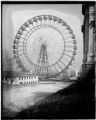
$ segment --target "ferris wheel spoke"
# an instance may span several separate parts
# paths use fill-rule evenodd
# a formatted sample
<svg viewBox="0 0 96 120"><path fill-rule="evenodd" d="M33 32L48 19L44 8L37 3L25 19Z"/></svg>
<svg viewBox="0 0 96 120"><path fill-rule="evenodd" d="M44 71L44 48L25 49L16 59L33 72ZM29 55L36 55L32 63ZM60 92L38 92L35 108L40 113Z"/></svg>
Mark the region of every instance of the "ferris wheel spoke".
<svg viewBox="0 0 96 120"><path fill-rule="evenodd" d="M45 74L44 69L45 68L40 67L40 70L38 71L39 73L39 75L44 75Z"/></svg>
<svg viewBox="0 0 96 120"><path fill-rule="evenodd" d="M22 62L23 64L24 62L24 66L27 66L30 70L30 65L26 62L27 61L23 59Z"/></svg>
<svg viewBox="0 0 96 120"><path fill-rule="evenodd" d="M60 25L59 30L61 30L61 34L63 32L62 25L61 27Z"/></svg>
<svg viewBox="0 0 96 120"><path fill-rule="evenodd" d="M71 36L69 35L67 36L65 36L64 39L66 40L71 38Z"/></svg>
<svg viewBox="0 0 96 120"><path fill-rule="evenodd" d="M75 47L71 44L68 43L64 45L66 46L64 47L68 48Z"/></svg>
<svg viewBox="0 0 96 120"><path fill-rule="evenodd" d="M68 49L72 48L73 50L74 45L71 43L65 43L65 46L63 46L67 49L68 47Z"/></svg>
<svg viewBox="0 0 96 120"><path fill-rule="evenodd" d="M51 71L50 72L51 74L55 74L53 69L51 65Z"/></svg>
<svg viewBox="0 0 96 120"><path fill-rule="evenodd" d="M67 65L62 62L62 58L57 62L61 62L65 67ZM56 56L55 55L55 57L56 57Z"/></svg>
<svg viewBox="0 0 96 120"><path fill-rule="evenodd" d="M30 48L31 47L32 49L32 45L29 46L28 44L27 47Z"/></svg>
<svg viewBox="0 0 96 120"><path fill-rule="evenodd" d="M27 44L32 44L34 42L32 41L27 41Z"/></svg>
<svg viewBox="0 0 96 120"><path fill-rule="evenodd" d="M71 42L65 42L65 45L73 45L73 41L69 41Z"/></svg>
<svg viewBox="0 0 96 120"><path fill-rule="evenodd" d="M52 66L52 71L54 75L56 73L54 67L55 66Z"/></svg>
<svg viewBox="0 0 96 120"><path fill-rule="evenodd" d="M74 40L71 39L67 40L69 39L65 40L65 43L72 43L72 45Z"/></svg>
<svg viewBox="0 0 96 120"><path fill-rule="evenodd" d="M23 47L21 48L16 49L18 53L19 52L22 52L23 51Z"/></svg>
<svg viewBox="0 0 96 120"><path fill-rule="evenodd" d="M22 25L16 35L14 42L14 48L13 46L14 51L13 52L17 59L20 59L20 61L25 68L33 74L35 74L39 76L54 75L62 71L63 68L64 70L66 66L69 65L70 59L75 56L74 55L73 52L75 53L76 49L76 43L75 38L73 32L68 24L60 18L52 15L40 15L35 17L34 17L29 20ZM48 47L43 47L42 50L40 49L42 44L46 44L44 45ZM43 37L43 41L41 42L38 40L42 37ZM49 47L48 49L46 48ZM35 44L34 42L35 40Z"/></svg>
<svg viewBox="0 0 96 120"><path fill-rule="evenodd" d="M37 69L37 75L39 75L43 72L41 72L41 68L39 66Z"/></svg>
<svg viewBox="0 0 96 120"><path fill-rule="evenodd" d="M35 54L31 54L30 56L31 56L30 60L32 58L35 64L36 58L37 58ZM27 54L27 53L26 52L26 54Z"/></svg>
<svg viewBox="0 0 96 120"><path fill-rule="evenodd" d="M37 57L33 57L33 61L35 65L40 65L38 64L37 63Z"/></svg>
<svg viewBox="0 0 96 120"><path fill-rule="evenodd" d="M19 48L23 48L23 45L18 45Z"/></svg>
<svg viewBox="0 0 96 120"><path fill-rule="evenodd" d="M54 47L56 52L56 50L58 50L63 51L64 49L64 47L65 46L56 46ZM61 47L62 47L63 47L62 49Z"/></svg>
<svg viewBox="0 0 96 120"><path fill-rule="evenodd" d="M73 53L71 52L75 52L74 51L68 50L66 49L65 51Z"/></svg>
<svg viewBox="0 0 96 120"><path fill-rule="evenodd" d="M50 65L56 62L55 61L57 61L57 58L56 57L54 58L53 56L49 63L50 63ZM54 56L54 55L53 55Z"/></svg>
<svg viewBox="0 0 96 120"><path fill-rule="evenodd" d="M33 66L31 70L34 75L36 75L36 71L35 73L36 69L36 66Z"/></svg>
<svg viewBox="0 0 96 120"><path fill-rule="evenodd" d="M61 51L63 52L56 50L58 51L53 52L55 53L59 53L61 54L65 51Z"/></svg>
<svg viewBox="0 0 96 120"><path fill-rule="evenodd" d="M69 34L69 30L65 29L67 30L64 30L62 31L65 36Z"/></svg>
<svg viewBox="0 0 96 120"><path fill-rule="evenodd" d="M24 38L26 37L22 38L24 37L19 37L25 40L28 40ZM23 42L24 42L24 41L23 40Z"/></svg>
<svg viewBox="0 0 96 120"><path fill-rule="evenodd" d="M60 58L59 61L56 62L56 64L60 62L61 63L65 66L66 66L61 60ZM56 57L55 54L54 56Z"/></svg>
<svg viewBox="0 0 96 120"><path fill-rule="evenodd" d="M37 67L36 68L34 72L35 73L38 75L40 75L41 70L39 69L41 68Z"/></svg>
<svg viewBox="0 0 96 120"><path fill-rule="evenodd" d="M19 40L18 44L23 44L24 41L21 41Z"/></svg>
<svg viewBox="0 0 96 120"><path fill-rule="evenodd" d="M55 23L52 19L52 23L54 26L55 28ZM56 26L59 30L59 24L58 24Z"/></svg>
<svg viewBox="0 0 96 120"><path fill-rule="evenodd" d="M34 74L38 74L37 73L38 66L36 65L32 67L34 68L32 69Z"/></svg>
<svg viewBox="0 0 96 120"><path fill-rule="evenodd" d="M24 55L20 56L22 55L18 56L20 55L17 56L20 58L21 61L21 59L26 62L26 57L25 59Z"/></svg>
<svg viewBox="0 0 96 120"><path fill-rule="evenodd" d="M68 61L69 61L71 57L67 56L68 58L67 60L64 55L62 58L62 61L66 62L64 63L68 63Z"/></svg>
<svg viewBox="0 0 96 120"><path fill-rule="evenodd" d="M28 65L28 64L24 58L20 58L20 61L21 59L24 64L25 62L24 66Z"/></svg>
<svg viewBox="0 0 96 120"><path fill-rule="evenodd" d="M59 62L63 64L65 66L67 65L65 64L61 61L61 58Z"/></svg>
<svg viewBox="0 0 96 120"><path fill-rule="evenodd" d="M18 53L18 56L24 56L24 54L22 53Z"/></svg>
<svg viewBox="0 0 96 120"><path fill-rule="evenodd" d="M55 65L53 65L54 68L56 72L54 73L58 73L58 70L57 70Z"/></svg>
<svg viewBox="0 0 96 120"><path fill-rule="evenodd" d="M73 57L69 55L64 53L64 55L68 56L69 57Z"/></svg>
<svg viewBox="0 0 96 120"><path fill-rule="evenodd" d="M60 69L61 71L62 69L62 68L59 64L58 62L56 63Z"/></svg>
<svg viewBox="0 0 96 120"><path fill-rule="evenodd" d="M26 56L25 54L26 58L30 64L34 64L33 63L27 55Z"/></svg>

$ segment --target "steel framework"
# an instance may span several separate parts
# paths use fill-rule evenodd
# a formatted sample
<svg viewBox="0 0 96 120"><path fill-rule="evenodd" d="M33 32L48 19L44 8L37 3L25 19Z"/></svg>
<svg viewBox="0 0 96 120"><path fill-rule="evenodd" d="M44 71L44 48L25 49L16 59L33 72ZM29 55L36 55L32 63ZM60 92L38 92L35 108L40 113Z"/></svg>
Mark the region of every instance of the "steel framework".
<svg viewBox="0 0 96 120"><path fill-rule="evenodd" d="M23 67L28 71L33 74L41 76L52 76L57 74L61 72L65 69L68 68L69 65L71 65L75 55L76 55L76 48L77 50L75 36L72 30L68 24L65 21L58 17L50 15L39 15L41 16L37 16L30 19L21 26L16 35L14 40L14 44L13 49L14 47L14 55L16 59L18 64L22 67Z"/></svg>

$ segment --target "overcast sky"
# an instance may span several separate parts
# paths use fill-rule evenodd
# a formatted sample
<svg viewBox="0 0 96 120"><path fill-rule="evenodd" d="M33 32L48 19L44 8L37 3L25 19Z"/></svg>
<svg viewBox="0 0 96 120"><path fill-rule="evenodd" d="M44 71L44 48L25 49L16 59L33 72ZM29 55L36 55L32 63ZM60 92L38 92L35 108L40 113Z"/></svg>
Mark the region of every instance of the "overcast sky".
<svg viewBox="0 0 96 120"><path fill-rule="evenodd" d="M34 4L28 5L18 5L14 4L12 5L4 5L3 8L3 35L2 40L3 46L3 50L6 49L13 55L13 44L14 38L18 30L24 22L25 22L29 19L36 15L43 14L49 14L54 15L60 17L70 25L76 37L77 43L77 55L75 56L75 60L70 68L79 69L82 63L83 53L83 36L81 30L81 26L83 23L82 6L78 4L79 5L73 4L69 5L61 4L42 4L38 5Z"/></svg>

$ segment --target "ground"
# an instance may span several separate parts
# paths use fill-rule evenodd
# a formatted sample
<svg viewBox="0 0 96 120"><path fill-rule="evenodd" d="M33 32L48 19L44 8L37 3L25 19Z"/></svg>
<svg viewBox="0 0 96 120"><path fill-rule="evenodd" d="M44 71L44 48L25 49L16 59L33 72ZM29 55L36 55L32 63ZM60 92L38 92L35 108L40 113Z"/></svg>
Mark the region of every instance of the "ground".
<svg viewBox="0 0 96 120"><path fill-rule="evenodd" d="M44 82L39 82L41 83L37 84L21 85L17 86L19 85L4 85L3 94L3 115L6 117L15 117L13 116L24 109L29 108L31 106L32 106L39 101L45 97L57 92L59 90L67 87L71 84L75 82L64 82L66 83L62 82L54 83L54 82L50 84L50 83L45 84Z"/></svg>
<svg viewBox="0 0 96 120"><path fill-rule="evenodd" d="M73 85L69 86L69 87L59 91L56 93L47 97L36 103L33 107L29 107L29 108L24 110L17 115L16 117L22 117L22 116L26 118L26 117L33 118L52 118L63 118L80 119L91 119L95 117L95 108L94 91L94 84L88 83L90 84L86 84L81 82L79 84L77 83Z"/></svg>
<svg viewBox="0 0 96 120"><path fill-rule="evenodd" d="M95 70L91 69L86 76L82 77L77 79L77 82L69 86L65 87L58 91L54 93L49 95L38 101L33 105L28 107L24 109L18 113L14 115L16 119L17 118L32 118L39 119L37 118L46 119L55 119L57 118L62 119L60 118L67 119L95 119L95 79L94 72ZM44 90L46 90L45 88Z"/></svg>

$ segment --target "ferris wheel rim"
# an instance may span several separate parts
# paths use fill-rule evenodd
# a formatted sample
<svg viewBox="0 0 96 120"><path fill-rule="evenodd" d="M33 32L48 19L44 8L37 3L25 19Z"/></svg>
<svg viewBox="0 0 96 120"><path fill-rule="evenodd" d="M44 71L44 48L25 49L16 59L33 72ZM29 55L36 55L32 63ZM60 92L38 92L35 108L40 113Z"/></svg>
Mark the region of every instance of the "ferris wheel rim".
<svg viewBox="0 0 96 120"><path fill-rule="evenodd" d="M19 31L21 30L21 27L25 25L25 23L27 23L29 20L34 19L34 18L43 16L44 17L44 16L48 16L48 15L44 15L44 16L43 15L36 16L28 20L27 22L26 22L21 26L20 29L18 30ZM50 65L52 66L59 62L58 61L60 61L63 55L64 55L64 51L65 51L65 44L64 44L64 50L61 57L59 58L59 60L57 60L57 62L54 63L54 64ZM67 27L69 27L71 32L73 31L71 30L70 26L64 20L60 19L61 20L67 25ZM58 19L59 20L59 18L55 16L52 16L52 17L56 17L56 19ZM30 62L34 65L36 66L36 64L33 64L32 61ZM74 37L74 34L72 33L72 37ZM68 64L69 62L72 62L72 57L71 60L69 61ZM21 62L21 60L19 59L19 57L17 57L20 61ZM74 55L71 56L74 58ZM73 53L75 50L73 50ZM59 31L60 34L60 31L57 29ZM28 59L28 57L26 57ZM40 68L41 66L39 66ZM48 66L49 68L50 66ZM61 34L63 36L63 35ZM27 61L27 62L29 62ZM50 16L50 15L49 15ZM52 26L51 26L52 27ZM17 32L18 33L18 32ZM27 33L28 34L28 33ZM16 34L17 35L17 34ZM75 38L74 38L75 39ZM65 41L64 41L65 42ZM38 65L37 65L38 66ZM67 66L67 65L66 65ZM25 69L26 69L26 68Z"/></svg>

